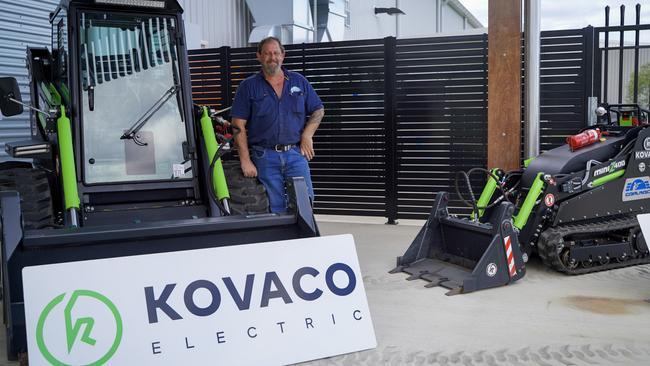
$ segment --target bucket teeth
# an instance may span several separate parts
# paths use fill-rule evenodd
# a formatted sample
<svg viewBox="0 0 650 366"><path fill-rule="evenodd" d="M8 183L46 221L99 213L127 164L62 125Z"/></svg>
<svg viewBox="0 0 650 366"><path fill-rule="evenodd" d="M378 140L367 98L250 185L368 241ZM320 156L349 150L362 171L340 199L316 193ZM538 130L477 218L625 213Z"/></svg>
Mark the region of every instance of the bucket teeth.
<svg viewBox="0 0 650 366"><path fill-rule="evenodd" d="M437 286L444 282L448 280L448 278L439 274L435 272L434 273L428 272L430 273L423 274L421 277L422 279L430 282L435 284L435 286Z"/></svg>
<svg viewBox="0 0 650 366"><path fill-rule="evenodd" d="M446 279L446 280L440 282L440 286L442 286L446 288L452 289L452 290L456 288L462 288L462 285L455 281L450 280Z"/></svg>
<svg viewBox="0 0 650 366"><path fill-rule="evenodd" d="M456 287L455 287L446 293L445 295L450 296L461 294L463 293L463 288L462 286L458 286Z"/></svg>
<svg viewBox="0 0 650 366"><path fill-rule="evenodd" d="M424 287L426 288L430 288L439 286L441 282L442 281L437 281L435 282L431 282L427 283Z"/></svg>
<svg viewBox="0 0 650 366"><path fill-rule="evenodd" d="M398 266L393 269L389 271L389 274L393 274L402 272L405 267L406 266Z"/></svg>
<svg viewBox="0 0 650 366"><path fill-rule="evenodd" d="M427 274L427 272L425 272L423 273L413 274L406 278L407 281L411 281L419 279L425 274Z"/></svg>

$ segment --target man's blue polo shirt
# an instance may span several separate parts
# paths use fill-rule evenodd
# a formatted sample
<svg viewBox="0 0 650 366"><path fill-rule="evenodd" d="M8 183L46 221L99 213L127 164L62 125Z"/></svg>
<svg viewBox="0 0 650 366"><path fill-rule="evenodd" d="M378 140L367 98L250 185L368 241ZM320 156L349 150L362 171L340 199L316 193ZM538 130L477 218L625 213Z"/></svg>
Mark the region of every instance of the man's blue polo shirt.
<svg viewBox="0 0 650 366"><path fill-rule="evenodd" d="M282 95L279 99L273 88L261 72L247 78L239 85L232 105L231 116L235 118L239 118L247 121L246 128L249 146L271 147L277 144L287 145L299 143L306 120L306 116L323 107L322 101L304 76L298 73L282 68L285 77Z"/></svg>

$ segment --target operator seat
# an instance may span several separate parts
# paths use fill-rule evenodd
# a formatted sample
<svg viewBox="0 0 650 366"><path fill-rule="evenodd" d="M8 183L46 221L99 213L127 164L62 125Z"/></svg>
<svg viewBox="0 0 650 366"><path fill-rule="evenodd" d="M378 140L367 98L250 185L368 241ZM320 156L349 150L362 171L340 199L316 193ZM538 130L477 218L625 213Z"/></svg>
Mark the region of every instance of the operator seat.
<svg viewBox="0 0 650 366"><path fill-rule="evenodd" d="M522 187L529 188L532 184L537 174L540 172L553 175L562 174L569 174L578 171L585 170L588 161L593 160L604 162L616 156L623 146L636 137L640 131L641 127L629 130L625 135L617 136L605 136L605 141L600 141L572 152L567 143L561 146L543 153L534 159L525 170L522 179Z"/></svg>

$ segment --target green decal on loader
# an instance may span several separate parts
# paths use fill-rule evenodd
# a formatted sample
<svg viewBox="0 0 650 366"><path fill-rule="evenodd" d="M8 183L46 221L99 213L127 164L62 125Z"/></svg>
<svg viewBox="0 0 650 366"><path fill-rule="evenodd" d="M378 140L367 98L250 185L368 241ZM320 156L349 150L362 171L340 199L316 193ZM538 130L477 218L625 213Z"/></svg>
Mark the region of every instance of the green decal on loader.
<svg viewBox="0 0 650 366"><path fill-rule="evenodd" d="M614 180L619 178L625 174L625 169L624 169L612 173L594 180L591 184L591 187L597 187L606 183Z"/></svg>

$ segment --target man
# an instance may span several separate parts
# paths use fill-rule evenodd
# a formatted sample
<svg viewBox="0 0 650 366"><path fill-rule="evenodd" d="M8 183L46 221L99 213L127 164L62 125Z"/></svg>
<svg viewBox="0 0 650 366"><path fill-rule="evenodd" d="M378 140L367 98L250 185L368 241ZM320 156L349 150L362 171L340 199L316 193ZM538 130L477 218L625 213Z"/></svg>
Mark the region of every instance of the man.
<svg viewBox="0 0 650 366"><path fill-rule="evenodd" d="M278 213L286 212L287 208L285 184L289 177L304 176L312 201L314 194L308 163L314 156L313 137L324 115L323 104L313 88L304 76L281 67L286 53L279 39L269 36L258 43L257 58L261 65L262 71L246 79L239 86L234 99L231 112L232 123L242 131L235 138L240 158L241 168L245 177L258 177L268 192L271 212ZM310 119L305 121L308 114Z"/></svg>

